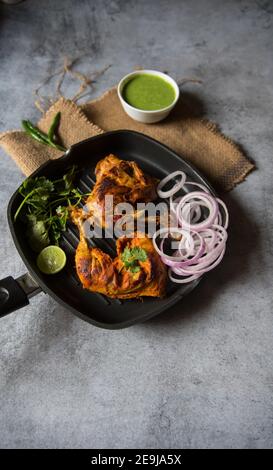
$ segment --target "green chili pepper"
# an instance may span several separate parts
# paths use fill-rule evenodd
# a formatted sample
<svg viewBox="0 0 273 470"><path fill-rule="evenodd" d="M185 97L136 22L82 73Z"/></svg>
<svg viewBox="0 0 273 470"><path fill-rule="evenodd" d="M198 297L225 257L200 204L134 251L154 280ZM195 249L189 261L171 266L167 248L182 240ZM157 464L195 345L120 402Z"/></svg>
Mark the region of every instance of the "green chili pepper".
<svg viewBox="0 0 273 470"><path fill-rule="evenodd" d="M45 134L45 133L41 131L28 120L23 120L22 122L22 126L26 133L39 142L57 149L61 151L67 151L65 150L67 149L53 141L55 133L60 121L61 114L59 111L54 118L50 127L48 134Z"/></svg>
<svg viewBox="0 0 273 470"><path fill-rule="evenodd" d="M59 111L54 118L51 125L48 133L48 137L49 141L54 143L54 139L55 131L56 131L60 121L61 114Z"/></svg>
<svg viewBox="0 0 273 470"><path fill-rule="evenodd" d="M42 143L47 144L48 144L48 139L46 135L47 134L42 133L38 128L34 127L30 121L24 120L22 122L22 126L27 134L31 136L35 139Z"/></svg>

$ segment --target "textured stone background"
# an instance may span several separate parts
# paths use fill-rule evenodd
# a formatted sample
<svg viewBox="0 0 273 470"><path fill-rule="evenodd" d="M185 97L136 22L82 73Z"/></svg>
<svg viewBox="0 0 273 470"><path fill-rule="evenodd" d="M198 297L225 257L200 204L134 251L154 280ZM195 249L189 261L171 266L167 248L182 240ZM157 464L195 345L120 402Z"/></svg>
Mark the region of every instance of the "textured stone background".
<svg viewBox="0 0 273 470"><path fill-rule="evenodd" d="M33 299L30 306L1 320L0 339L1 378L0 405L0 446L4 448L27 447L117 448L122 447L223 448L271 448L273 443L272 258L272 113L272 41L273 3L269 1L235 1L201 0L197 1L161 0L146 1L27 0L16 6L0 5L0 130L18 128L23 117L35 119L40 115L33 105L32 91L42 78L61 64L63 55L87 54L81 67L88 72L112 63L111 69L98 81L93 97L98 95L138 65L166 70L175 77L195 76L204 80L203 86L186 86L185 90L194 93L206 115L219 123L225 132L240 143L257 164L258 170L226 197L230 209L232 227L228 252L222 265L205 280L195 292L171 310L150 322L121 331L103 331L84 323L43 294ZM1 276L22 274L25 270L12 242L6 219L6 205L12 193L24 177L12 161L1 151L0 155L1 235L0 252ZM74 89L72 83L67 83L68 96Z"/></svg>

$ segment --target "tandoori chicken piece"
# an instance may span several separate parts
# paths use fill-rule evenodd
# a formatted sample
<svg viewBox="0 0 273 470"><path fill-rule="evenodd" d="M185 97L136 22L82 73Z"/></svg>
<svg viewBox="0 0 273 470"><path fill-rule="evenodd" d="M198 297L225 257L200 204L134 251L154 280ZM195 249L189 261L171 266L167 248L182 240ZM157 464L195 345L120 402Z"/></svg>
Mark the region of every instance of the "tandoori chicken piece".
<svg viewBox="0 0 273 470"><path fill-rule="evenodd" d="M92 192L85 202L85 208L82 212L82 219L95 218L100 221L103 228L105 225L105 196L113 196L113 208L119 203L128 202L133 205L138 202L149 202L155 200L157 196L156 190L157 180L144 173L134 161L128 161L122 160L111 154L98 162L95 170L96 178L96 182Z"/></svg>
<svg viewBox="0 0 273 470"><path fill-rule="evenodd" d="M77 274L84 288L94 292L98 292L112 298L128 299L145 296L158 297L164 296L165 292L167 277L166 267L161 260L154 248L151 239L142 234L138 234L133 238L122 237L116 241L117 257L113 259L99 248L90 248L81 231L81 236L79 244L77 248L75 257Z"/></svg>

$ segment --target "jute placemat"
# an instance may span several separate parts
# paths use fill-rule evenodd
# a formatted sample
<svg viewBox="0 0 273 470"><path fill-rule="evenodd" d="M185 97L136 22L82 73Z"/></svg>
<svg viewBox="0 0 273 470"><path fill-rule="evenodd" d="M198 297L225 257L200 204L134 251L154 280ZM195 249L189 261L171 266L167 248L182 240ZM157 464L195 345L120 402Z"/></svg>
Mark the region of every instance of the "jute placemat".
<svg viewBox="0 0 273 470"><path fill-rule="evenodd" d="M39 128L44 131L48 131L51 122L56 112L61 111L61 120L58 133L63 144L67 148L72 144L106 131L120 129L129 129L142 132L158 140L173 149L186 160L194 164L200 171L204 173L211 182L218 190L229 191L237 184L244 180L247 174L254 169L254 165L231 140L220 133L215 124L204 120L194 114L187 100L183 99L183 94L177 106L166 120L160 123L147 125L135 122L125 114L118 100L116 89L114 88L105 93L102 97L80 107L71 101L61 98L51 107L38 123ZM51 158L57 158L62 154L57 150L40 144L21 131L8 131L0 135L0 144L13 159L26 175L30 174L46 161Z"/></svg>

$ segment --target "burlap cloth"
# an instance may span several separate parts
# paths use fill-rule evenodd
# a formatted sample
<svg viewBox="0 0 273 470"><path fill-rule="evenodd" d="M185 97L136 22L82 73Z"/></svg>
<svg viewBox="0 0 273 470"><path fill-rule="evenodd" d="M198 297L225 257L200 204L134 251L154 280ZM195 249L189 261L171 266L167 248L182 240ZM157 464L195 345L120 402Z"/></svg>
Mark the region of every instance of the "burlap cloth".
<svg viewBox="0 0 273 470"><path fill-rule="evenodd" d="M186 94L182 96L179 102L168 118L160 123L147 125L135 122L125 114L118 100L116 89L114 88L106 92L103 96L80 107L68 100L61 98L51 107L38 123L39 128L44 131L48 131L51 122L57 111L61 111L61 120L58 133L63 144L67 148L72 144L106 131L120 129L129 129L138 131L148 135L167 145L179 154L186 160L194 164L211 182L219 190L228 191L244 179L254 166L236 145L231 140L220 133L216 125L198 117ZM59 151L35 141L22 131L8 131L0 135L0 144L4 149L15 161L25 174L29 175L48 159L57 158L61 155Z"/></svg>

